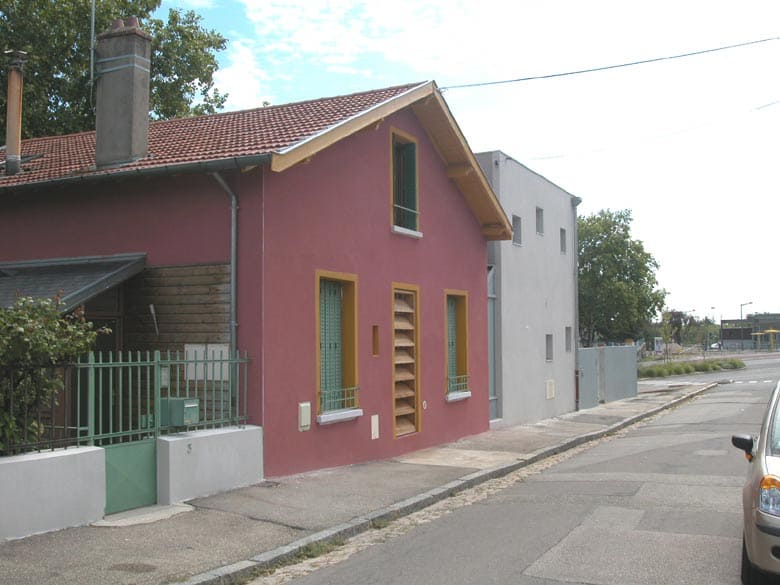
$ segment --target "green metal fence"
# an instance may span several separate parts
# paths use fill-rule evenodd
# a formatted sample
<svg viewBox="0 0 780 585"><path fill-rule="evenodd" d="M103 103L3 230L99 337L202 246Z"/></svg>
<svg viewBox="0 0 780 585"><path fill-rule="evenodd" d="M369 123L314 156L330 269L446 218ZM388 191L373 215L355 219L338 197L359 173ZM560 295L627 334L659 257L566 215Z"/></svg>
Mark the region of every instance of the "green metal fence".
<svg viewBox="0 0 780 585"><path fill-rule="evenodd" d="M148 352L91 353L75 363L56 367L36 368L34 372L21 372L11 367L0 368L0 398L6 419L0 422L0 455L5 455L79 445L109 445L151 438L171 432L241 425L247 422L247 368L249 361L246 353L221 353ZM43 399L29 400L23 390L31 385L18 384L33 375L55 381L56 389ZM14 433L4 432L3 424L13 425Z"/></svg>

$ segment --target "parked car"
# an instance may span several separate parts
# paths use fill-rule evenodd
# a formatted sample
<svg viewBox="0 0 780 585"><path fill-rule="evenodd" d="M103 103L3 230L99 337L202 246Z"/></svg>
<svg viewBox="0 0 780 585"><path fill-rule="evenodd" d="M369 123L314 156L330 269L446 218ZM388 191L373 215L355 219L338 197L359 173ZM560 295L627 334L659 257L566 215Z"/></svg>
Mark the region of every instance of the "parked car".
<svg viewBox="0 0 780 585"><path fill-rule="evenodd" d="M762 426L758 438L751 435L732 435L732 444L745 452L746 457L750 463L743 491L743 539L741 576L743 585L752 585L762 582L765 574L769 574L780 580L780 382L774 391L763 419Z"/></svg>

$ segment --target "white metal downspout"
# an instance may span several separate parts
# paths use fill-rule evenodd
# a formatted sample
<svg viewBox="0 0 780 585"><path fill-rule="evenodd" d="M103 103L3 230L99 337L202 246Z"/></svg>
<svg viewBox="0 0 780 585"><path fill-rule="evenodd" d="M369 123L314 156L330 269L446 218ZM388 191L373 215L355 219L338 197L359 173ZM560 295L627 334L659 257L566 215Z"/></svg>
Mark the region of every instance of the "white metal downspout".
<svg viewBox="0 0 780 585"><path fill-rule="evenodd" d="M229 318L230 340L230 354L231 358L236 357L237 345L237 297L236 293L237 269L238 207L238 197L227 184L219 172L212 172L211 175L231 199L231 223L230 246L230 314Z"/></svg>
<svg viewBox="0 0 780 585"><path fill-rule="evenodd" d="M580 395L579 383L580 379L579 346L580 346L579 315L579 284L578 280L579 264L579 245L578 222L578 207L582 200L580 197L573 197L571 201L573 221L574 275L574 322L573 343L575 355L575 381L577 392L575 404L575 410L579 411Z"/></svg>
<svg viewBox="0 0 780 585"><path fill-rule="evenodd" d="M264 359L265 353L265 298L264 291L266 287L265 260L265 188L265 175L266 167L264 164L261 168L261 270L260 304L261 332L260 373L261 409L261 427L266 428L264 423L266 411L265 408L265 363Z"/></svg>

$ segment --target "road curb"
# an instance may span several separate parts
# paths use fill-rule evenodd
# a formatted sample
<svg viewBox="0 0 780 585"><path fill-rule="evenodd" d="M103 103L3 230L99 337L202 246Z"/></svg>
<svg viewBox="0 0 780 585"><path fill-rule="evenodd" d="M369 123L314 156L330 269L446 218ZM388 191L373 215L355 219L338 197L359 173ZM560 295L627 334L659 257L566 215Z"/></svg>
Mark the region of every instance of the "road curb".
<svg viewBox="0 0 780 585"><path fill-rule="evenodd" d="M474 472L435 488L327 529L316 532L287 544L257 555L247 560L220 567L194 576L176 585L236 585L290 561L312 545L336 542L369 530L377 523L388 522L413 513L465 490L490 480L502 477L537 462L616 432L695 397L718 384L712 383L685 394L659 406L599 430L584 434L528 454L514 462Z"/></svg>

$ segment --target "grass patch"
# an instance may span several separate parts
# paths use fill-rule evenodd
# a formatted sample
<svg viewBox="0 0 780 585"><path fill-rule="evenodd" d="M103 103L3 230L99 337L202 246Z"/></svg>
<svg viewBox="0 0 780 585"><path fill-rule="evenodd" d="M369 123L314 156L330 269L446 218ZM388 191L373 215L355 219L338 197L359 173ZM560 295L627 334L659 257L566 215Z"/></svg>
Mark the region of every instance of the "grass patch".
<svg viewBox="0 0 780 585"><path fill-rule="evenodd" d="M696 372L709 372L723 370L741 369L746 367L742 360L734 358L719 359L699 360L692 362L678 362L662 364L643 365L638 367L637 372L639 378L660 378L675 375L679 375L688 374Z"/></svg>
<svg viewBox="0 0 780 585"><path fill-rule="evenodd" d="M318 557L328 553L344 545L345 541L341 539L335 539L327 541L311 543L303 547L295 554L294 559L295 562Z"/></svg>
<svg viewBox="0 0 780 585"><path fill-rule="evenodd" d="M390 525L390 521L385 519L375 519L370 521L370 525L372 529L380 530L385 528Z"/></svg>

